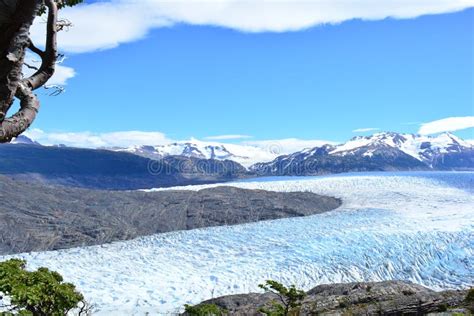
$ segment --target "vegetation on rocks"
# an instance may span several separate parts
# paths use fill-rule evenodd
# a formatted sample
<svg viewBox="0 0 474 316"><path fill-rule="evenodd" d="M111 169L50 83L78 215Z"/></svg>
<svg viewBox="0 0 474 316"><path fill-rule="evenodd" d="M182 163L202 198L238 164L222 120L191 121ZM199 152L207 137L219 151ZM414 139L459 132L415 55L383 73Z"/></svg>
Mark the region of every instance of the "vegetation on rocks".
<svg viewBox="0 0 474 316"><path fill-rule="evenodd" d="M201 304L193 306L186 304L185 307L185 314L189 315L190 316L220 316L227 315L227 311L221 308L214 304Z"/></svg>
<svg viewBox="0 0 474 316"><path fill-rule="evenodd" d="M261 288L266 289L266 293L254 293L230 295L207 300L198 305L211 304L227 311L229 315L268 315L275 316L288 315L292 316L301 315L424 315L428 314L439 315L470 315L473 306L474 290L449 290L438 292L414 283L402 281L361 282L320 285L306 292L298 290L294 287L286 287L275 281L267 281Z"/></svg>
<svg viewBox="0 0 474 316"><path fill-rule="evenodd" d="M287 288L282 284L276 281L272 280L267 280L265 284L261 284L258 286L267 292L271 292L277 295L279 300L275 300L271 302L271 308L263 307L258 310L265 315L272 316L280 316L295 315L299 315L299 308L301 305L301 301L305 298L306 294L304 291L296 289L297 288L293 285Z"/></svg>
<svg viewBox="0 0 474 316"><path fill-rule="evenodd" d="M465 303L468 308L470 311L470 312L474 313L474 287L469 289L467 294L465 298Z"/></svg>

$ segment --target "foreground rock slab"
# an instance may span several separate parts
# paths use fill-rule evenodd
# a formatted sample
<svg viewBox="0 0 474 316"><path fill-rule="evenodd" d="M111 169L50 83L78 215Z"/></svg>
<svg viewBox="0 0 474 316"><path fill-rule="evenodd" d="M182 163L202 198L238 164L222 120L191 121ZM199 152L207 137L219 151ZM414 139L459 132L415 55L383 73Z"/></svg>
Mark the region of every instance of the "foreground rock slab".
<svg viewBox="0 0 474 316"><path fill-rule="evenodd" d="M333 210L341 205L341 200L306 192L296 192L288 193L257 190L248 190L231 187L218 187L195 191L186 191L176 190L153 192L129 191L109 191L91 190L47 185L34 182L29 183L0 176L0 255L34 251L41 251L100 244L160 233L213 226L232 225L274 219L311 215Z"/></svg>
<svg viewBox="0 0 474 316"><path fill-rule="evenodd" d="M470 314L470 310L474 310L473 302L466 300L468 290L453 290L437 292L413 283L400 281L386 281L382 282L352 283L321 285L314 288L307 292L307 296L302 302L299 315L422 315L431 314L454 315L455 313ZM200 304L214 304L227 311L229 315L263 315L258 312L259 308L271 306L272 301L278 301L278 297L272 293L250 293L246 294L224 296L206 301Z"/></svg>

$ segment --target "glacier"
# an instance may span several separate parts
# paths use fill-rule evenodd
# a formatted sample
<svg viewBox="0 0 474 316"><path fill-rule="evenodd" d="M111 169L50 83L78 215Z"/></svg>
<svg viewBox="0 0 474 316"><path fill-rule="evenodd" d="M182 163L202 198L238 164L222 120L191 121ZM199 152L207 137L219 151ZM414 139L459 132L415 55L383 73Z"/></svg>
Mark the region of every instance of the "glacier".
<svg viewBox="0 0 474 316"><path fill-rule="evenodd" d="M465 288L474 285L474 172L403 172L393 173L351 174L321 177L297 177L261 179L224 184L243 188L282 191L307 191L339 197L343 200L342 206L331 212L305 217L276 220L234 226L199 229L161 234L96 246L45 252L29 253L0 257L1 261L15 256L26 259L30 269L45 266L62 273L66 281L74 283L90 302L96 306L98 315L134 315L175 313L181 310L184 304L194 304L206 299L223 295L259 291L258 284L267 279L274 279L286 284L293 284L306 290L323 283L360 281L407 280L438 290ZM221 184L168 188L196 190Z"/></svg>

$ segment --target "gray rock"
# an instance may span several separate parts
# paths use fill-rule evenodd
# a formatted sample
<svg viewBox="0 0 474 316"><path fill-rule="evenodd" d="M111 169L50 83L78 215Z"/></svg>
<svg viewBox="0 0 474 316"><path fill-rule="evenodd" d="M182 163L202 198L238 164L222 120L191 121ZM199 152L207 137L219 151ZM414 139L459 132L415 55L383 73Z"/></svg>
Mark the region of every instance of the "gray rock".
<svg viewBox="0 0 474 316"><path fill-rule="evenodd" d="M247 190L230 187L220 187L196 191L168 191L152 192L130 191L105 191L46 185L41 183L14 180L0 175L0 254L49 250L106 243L119 240L125 240L145 235L204 227L239 224L280 218L311 215L332 210L340 206L340 200L307 192L283 193L254 190Z"/></svg>
<svg viewBox="0 0 474 316"><path fill-rule="evenodd" d="M468 291L447 291L437 292L413 283L398 281L385 281L383 282L355 283L320 285L308 291L300 309L300 315L423 315L431 313L442 313L448 311L457 311L465 312L472 307L465 300ZM248 293L250 294L233 295L216 298L204 302L201 304L214 304L228 311L230 315L262 315L257 310L262 307L270 306L271 302L277 299L276 295L269 293Z"/></svg>

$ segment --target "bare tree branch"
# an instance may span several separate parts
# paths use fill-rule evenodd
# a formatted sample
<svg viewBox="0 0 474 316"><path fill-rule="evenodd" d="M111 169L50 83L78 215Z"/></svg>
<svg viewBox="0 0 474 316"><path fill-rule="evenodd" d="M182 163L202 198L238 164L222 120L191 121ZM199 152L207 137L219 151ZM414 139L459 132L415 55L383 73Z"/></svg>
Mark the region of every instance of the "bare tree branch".
<svg viewBox="0 0 474 316"><path fill-rule="evenodd" d="M23 79L23 83L26 83L34 90L44 85L51 77L54 73L57 54L56 33L57 35L57 11L58 11L56 3L54 0L45 0L45 4L48 9L47 29L46 36L46 42L44 54L40 55L42 62L40 67L38 71L34 73L31 77Z"/></svg>
<svg viewBox="0 0 474 316"><path fill-rule="evenodd" d="M40 69L38 67L31 65L26 62L24 62L24 66L25 66L30 69L36 70Z"/></svg>
<svg viewBox="0 0 474 316"><path fill-rule="evenodd" d="M61 64L67 59L66 55L62 54L63 53L58 53L57 57L56 58L56 64Z"/></svg>
<svg viewBox="0 0 474 316"><path fill-rule="evenodd" d="M28 48L33 52L41 57L43 57L45 53L45 52L35 46L31 39L29 40L29 44Z"/></svg>
<svg viewBox="0 0 474 316"><path fill-rule="evenodd" d="M29 30L38 11L39 11L42 2L38 0L23 0L20 2L16 3L11 15L8 23L4 21L0 25L0 53L0 123L4 120L13 102L13 100L22 77L22 70L25 53L25 50L29 43ZM0 142L5 141L4 139L0 138Z"/></svg>
<svg viewBox="0 0 474 316"><path fill-rule="evenodd" d="M0 40L0 92L0 142L8 142L22 133L29 127L36 117L39 107L39 101L32 91L45 85L54 73L58 54L56 45L57 23L57 3L53 0L23 0L18 3L15 13L12 17L12 23L5 25L0 23L0 32L2 36ZM34 45L29 37L29 30L35 17L44 3L48 9L45 50L40 50ZM41 57L41 65L33 75L28 78L22 79L22 72L23 64L30 68L35 67L24 63L26 47ZM13 97L20 99L20 110L10 118L5 118L13 102ZM48 88L55 90L50 95L57 95L63 92L65 88L52 86Z"/></svg>
<svg viewBox="0 0 474 316"><path fill-rule="evenodd" d="M67 19L59 19L57 22L57 29L58 33L60 31L66 30L64 31L69 31L70 27L74 26L73 25L72 22Z"/></svg>
<svg viewBox="0 0 474 316"><path fill-rule="evenodd" d="M20 109L17 113L12 116L8 118L3 120L0 124L0 141L9 142L12 138L16 137L25 131L29 127L36 117L40 105L37 96L33 93L31 88L27 86L23 83L20 83L17 88L16 96L20 101Z"/></svg>
<svg viewBox="0 0 474 316"><path fill-rule="evenodd" d="M84 300L83 299L80 303L81 305L77 314L79 316L87 316L92 315L95 307L91 304Z"/></svg>
<svg viewBox="0 0 474 316"><path fill-rule="evenodd" d="M49 90L49 89L53 89L53 91L48 95L51 96L57 96L65 92L66 91L64 87L60 85L46 85L45 84L44 89Z"/></svg>

